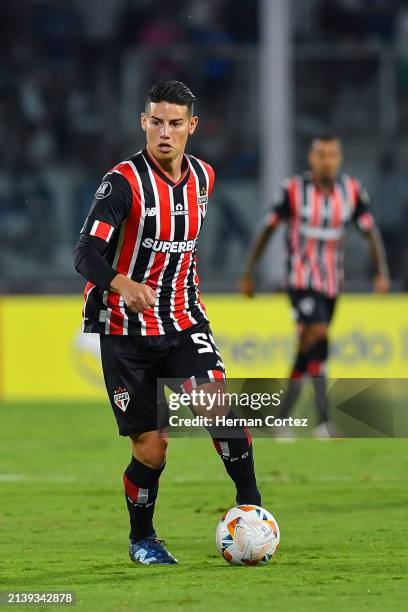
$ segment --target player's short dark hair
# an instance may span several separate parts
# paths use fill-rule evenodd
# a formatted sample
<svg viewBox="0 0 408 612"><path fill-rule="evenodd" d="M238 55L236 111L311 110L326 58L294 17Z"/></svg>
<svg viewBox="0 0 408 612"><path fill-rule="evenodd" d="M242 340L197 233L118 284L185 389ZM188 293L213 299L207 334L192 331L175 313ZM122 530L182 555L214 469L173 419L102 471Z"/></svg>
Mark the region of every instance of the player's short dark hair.
<svg viewBox="0 0 408 612"><path fill-rule="evenodd" d="M318 133L311 139L310 144L310 148L312 148L315 142L318 141L326 142L337 141L341 144L341 140L337 133L336 133L332 131L326 131L324 132Z"/></svg>
<svg viewBox="0 0 408 612"><path fill-rule="evenodd" d="M194 113L193 112L195 97L191 90L182 82L174 80L168 81L160 81L155 83L148 92L146 99L146 106L152 102L157 103L162 101L183 106L187 106L190 114Z"/></svg>

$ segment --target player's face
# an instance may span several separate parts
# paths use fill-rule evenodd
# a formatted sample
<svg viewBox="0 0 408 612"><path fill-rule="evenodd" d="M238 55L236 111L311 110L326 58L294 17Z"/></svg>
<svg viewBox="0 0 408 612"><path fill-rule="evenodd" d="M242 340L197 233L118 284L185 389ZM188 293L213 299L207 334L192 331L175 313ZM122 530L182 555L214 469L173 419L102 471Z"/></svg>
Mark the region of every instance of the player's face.
<svg viewBox="0 0 408 612"><path fill-rule="evenodd" d="M321 140L315 140L312 144L309 155L309 161L313 174L317 180L326 181L334 181L336 177L342 162L342 151L340 142L336 140L325 141Z"/></svg>
<svg viewBox="0 0 408 612"><path fill-rule="evenodd" d="M146 134L147 144L150 151L158 161L168 163L182 156L184 152L188 136L194 133L198 122L198 117L190 115L188 107L164 102L150 103L145 111L141 116L141 125Z"/></svg>

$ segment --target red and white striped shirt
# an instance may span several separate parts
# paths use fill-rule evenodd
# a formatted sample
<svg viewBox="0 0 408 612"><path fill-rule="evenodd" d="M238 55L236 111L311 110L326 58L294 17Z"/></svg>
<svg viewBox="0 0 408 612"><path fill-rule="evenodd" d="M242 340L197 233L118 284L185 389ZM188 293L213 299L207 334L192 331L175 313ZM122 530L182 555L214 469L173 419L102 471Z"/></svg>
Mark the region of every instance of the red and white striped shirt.
<svg viewBox="0 0 408 612"><path fill-rule="evenodd" d="M138 314L129 310L120 295L87 282L85 289L85 303L83 311L84 331L106 334L155 336L183 330L206 319L205 308L200 299L199 283L196 260L196 242L206 214L208 199L212 192L214 181L214 171L210 165L190 155L184 155L182 177L176 184L167 176L145 150L118 164L105 176L95 195L95 199L81 233L101 239L107 243L104 257L114 270L140 283L145 283L156 291L156 303L154 307Z"/></svg>
<svg viewBox="0 0 408 612"><path fill-rule="evenodd" d="M323 192L314 181L311 172L289 178L285 181L278 201L267 213L265 223L274 227L284 219L287 223L286 241L287 251L287 286L296 289L311 289L334 298L341 289L344 275L344 239L346 229L350 222L355 222L362 232L368 231L374 226L374 220L369 210L369 196L361 186L358 180L346 174L340 175L334 183L330 193Z"/></svg>

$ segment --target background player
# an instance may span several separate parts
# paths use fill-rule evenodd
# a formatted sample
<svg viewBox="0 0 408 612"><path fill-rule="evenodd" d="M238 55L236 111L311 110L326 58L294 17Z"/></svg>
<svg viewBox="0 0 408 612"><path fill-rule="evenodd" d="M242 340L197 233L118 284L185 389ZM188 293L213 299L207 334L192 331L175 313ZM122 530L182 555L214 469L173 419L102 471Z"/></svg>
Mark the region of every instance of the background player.
<svg viewBox="0 0 408 612"><path fill-rule="evenodd" d="M185 392L196 388L215 393L224 390L224 367L210 330L204 306L201 302L195 255L196 241L204 219L214 182L214 171L210 165L184 152L187 140L197 127L198 119L193 112L194 96L184 84L176 81L156 83L149 92L141 121L147 143L145 149L117 165L107 173L97 191L75 252L76 269L88 280L85 290L84 332L99 332L103 370L107 390L121 435L131 437L132 457L123 477L126 501L130 519L130 557L134 562L175 564L175 560L156 536L152 521L160 476L165 466L167 441L160 430L168 424L168 414L158 411L157 378L181 378ZM261 503L255 477L251 441L248 431L242 427L230 428L229 436L210 427L209 432L230 476L236 485L238 503ZM211 417L203 404L196 411Z"/></svg>
<svg viewBox="0 0 408 612"><path fill-rule="evenodd" d="M325 378L328 353L328 331L333 315L337 297L343 284L343 257L345 233L350 222L354 222L362 234L369 242L376 273L374 279L374 291L385 292L389 290L389 276L381 238L368 207L369 196L356 179L346 174L339 174L342 158L341 142L337 136L329 134L314 139L311 143L309 154L310 171L292 177L285 181L278 198L265 217L262 228L249 254L243 276L240 281L240 291L251 298L254 294L253 274L255 265L277 226L284 220L287 224L286 240L287 254L286 283L298 326L298 349L290 375L290 381L281 416L287 417L300 392L305 373L312 377L315 387L319 424L315 434L328 435Z"/></svg>

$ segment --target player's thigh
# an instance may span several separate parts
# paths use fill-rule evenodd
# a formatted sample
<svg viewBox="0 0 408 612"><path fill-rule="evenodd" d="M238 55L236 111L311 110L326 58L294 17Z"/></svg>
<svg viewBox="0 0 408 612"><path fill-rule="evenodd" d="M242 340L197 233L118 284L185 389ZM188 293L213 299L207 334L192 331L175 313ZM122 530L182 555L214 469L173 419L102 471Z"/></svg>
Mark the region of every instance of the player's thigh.
<svg viewBox="0 0 408 612"><path fill-rule="evenodd" d="M186 381L190 379L193 386L199 382L203 383L221 381L225 380L225 367L219 350L209 325L205 325L198 328L194 326L184 332L177 343L167 355L164 365L165 376L170 378L181 379Z"/></svg>
<svg viewBox="0 0 408 612"><path fill-rule="evenodd" d="M198 385L188 392L190 396L190 408L194 414L212 419L228 415L232 408L230 396L224 381L220 381L203 383ZM186 392L185 382L183 386L183 391Z"/></svg>
<svg viewBox="0 0 408 612"><path fill-rule="evenodd" d="M105 384L110 401L117 423L120 435L129 436L156 430L166 426L167 411L163 409L163 403L161 395L157 389L157 363L151 354L151 347L142 345L145 339L137 336L129 336L101 335L100 339L101 351L101 358Z"/></svg>
<svg viewBox="0 0 408 612"><path fill-rule="evenodd" d="M332 305L333 300L324 295L312 290L291 290L289 293L294 319L302 331L309 326L321 324L327 326L330 322L334 309Z"/></svg>
<svg viewBox="0 0 408 612"><path fill-rule="evenodd" d="M189 394L194 390L201 390L207 393L220 393L225 390L225 367L219 350L209 325L205 325L198 328L194 326L184 332L176 346L169 352L163 365L163 374L171 388L176 391L182 391ZM208 406L204 403L204 409Z"/></svg>

